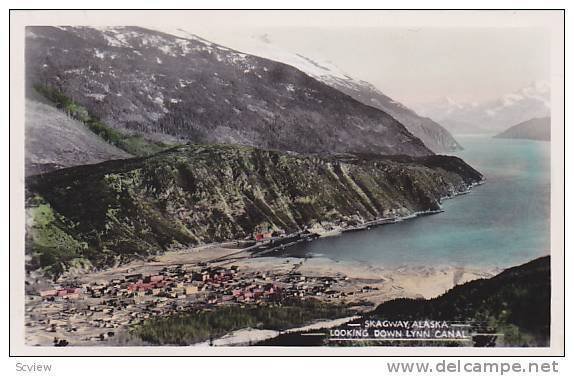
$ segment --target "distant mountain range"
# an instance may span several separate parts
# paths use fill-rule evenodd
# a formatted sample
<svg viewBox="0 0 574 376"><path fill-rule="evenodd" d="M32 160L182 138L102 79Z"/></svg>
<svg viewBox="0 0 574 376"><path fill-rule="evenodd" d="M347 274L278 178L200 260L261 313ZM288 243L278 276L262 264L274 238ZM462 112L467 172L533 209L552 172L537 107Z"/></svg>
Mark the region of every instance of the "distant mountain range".
<svg viewBox="0 0 574 376"><path fill-rule="evenodd" d="M543 141L551 141L551 121L549 117L545 117L543 118L537 118L526 121L513 126L501 133L495 136L497 138L528 139Z"/></svg>
<svg viewBox="0 0 574 376"><path fill-rule="evenodd" d="M422 140L426 146L437 153L459 150L463 148L446 129L432 119L420 116L412 110L381 92L377 87L366 81L354 79L331 62L320 61L295 53L290 52L272 43L266 34L252 37L252 46L246 51L252 54L288 64L304 72L310 76L340 91L365 104L379 109L389 114L404 125L412 134ZM182 36L191 35L184 30L180 29L171 31Z"/></svg>
<svg viewBox="0 0 574 376"><path fill-rule="evenodd" d="M417 111L438 121L455 134L470 133L488 133L495 134L501 132L510 125L536 118L546 117L550 116L550 84L546 81L537 81L526 87L509 94L505 95L498 99L481 103L473 103L459 102L449 98L433 103L418 105Z"/></svg>
<svg viewBox="0 0 574 376"><path fill-rule="evenodd" d="M170 145L186 142L236 144L286 151L323 154L349 152L420 156L434 154L420 139L414 136L398 121L384 111L368 106L288 65L235 51L192 36L185 38L138 27L93 28L89 27L37 27L26 28L26 75L29 93L39 91L56 103L58 107L87 123L122 149L138 154L142 140L133 137L143 137L148 151L150 143ZM138 148L132 147L136 140Z"/></svg>

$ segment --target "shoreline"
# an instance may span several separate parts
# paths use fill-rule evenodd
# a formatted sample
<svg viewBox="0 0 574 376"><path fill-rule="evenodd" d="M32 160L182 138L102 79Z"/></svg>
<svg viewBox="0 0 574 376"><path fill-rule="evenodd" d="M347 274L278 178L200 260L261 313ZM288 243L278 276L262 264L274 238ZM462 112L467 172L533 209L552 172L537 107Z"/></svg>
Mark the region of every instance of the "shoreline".
<svg viewBox="0 0 574 376"><path fill-rule="evenodd" d="M439 209L430 209L422 211L417 211L407 215L390 217L383 217L368 221L358 225L345 227L340 227L335 229L322 231L314 231L320 237L337 236L346 232L352 232L366 230L379 226L397 223L407 220L417 218L423 216L437 214L441 213L445 211L442 207L442 203L443 201L452 199L471 193L473 188L482 185L486 183L486 177L481 180L467 185L465 190L454 192L450 195L441 197L439 201Z"/></svg>
<svg viewBox="0 0 574 376"><path fill-rule="evenodd" d="M313 298L328 304L346 304L357 314L368 312L381 303L398 298L432 298L440 295L456 285L476 279L492 277L501 270L456 267L450 266L409 266L390 268L353 261L341 262L322 257L300 258L254 257L248 252L228 248L210 247L169 252L149 262L136 262L73 279L74 283L83 286L100 286L105 289L103 295L91 296L85 291L81 297L73 299L60 298L46 300L37 295L26 295L26 343L30 345L51 346L54 338L64 339L72 346L92 345L99 346L108 344L115 339L106 333L122 336L133 325L152 318L169 315L192 308L211 309L229 304L259 304L257 300L237 302L226 298L235 287L222 289L221 282L205 282L206 290L196 290L190 295L167 297L151 295L132 297L121 294L110 295L115 281L125 279L129 274L159 275L165 270L183 269L187 272L205 270L236 270L233 283L238 286L249 284L276 286L287 293L286 297L305 299ZM265 299L260 304L267 304Z"/></svg>
<svg viewBox="0 0 574 376"><path fill-rule="evenodd" d="M199 251L217 248L234 249L236 254L239 255L249 252L258 257L265 257L266 253L271 253L279 249L284 249L306 240L311 241L322 238L341 235L347 232L353 232L367 230L380 226L393 224L420 217L430 215L441 213L445 211L442 207L442 201L448 200L471 193L474 187L482 185L486 182L486 177L481 180L467 185L465 190L454 192L447 196L441 197L439 201L439 208L413 212L409 214L401 216L385 217L377 218L357 225L349 226L333 226L329 229L324 229L322 225L310 229L306 229L261 241L242 239L231 239L220 242L215 242L197 245L190 247L184 247L180 246L169 249L162 254L149 256L145 259L138 259L122 264L111 266L105 269L93 270L81 270L73 269L67 271L58 278L58 280L64 280L68 278L76 278L86 274L95 274L103 272L110 269L116 269L129 264L143 262L141 263L151 262L155 259L171 252L179 252L183 250ZM35 271L33 273L37 279L44 279L36 274L39 272ZM276 244L279 240L279 245L269 248L268 246ZM292 239L298 239L291 242L288 241ZM237 247L241 245L245 247Z"/></svg>
<svg viewBox="0 0 574 376"><path fill-rule="evenodd" d="M311 241L327 237L339 236L345 233L362 231L381 226L390 225L419 217L442 213L445 211L442 207L443 201L453 199L471 193L474 187L482 185L487 181L484 177L482 180L469 184L465 190L454 192L448 196L441 197L438 204L440 208L413 212L409 214L401 216L384 217L378 218L355 225L342 227L337 225L326 229L321 225L308 229L289 234L279 237L272 238L263 242L258 242L244 250L256 250L263 247L264 249L259 256L281 250L306 240ZM297 240L292 242L284 243L283 240L293 239L305 233L306 230L309 233L306 239ZM266 248L267 246L272 245L274 241L280 241L279 245L271 248Z"/></svg>
<svg viewBox="0 0 574 376"><path fill-rule="evenodd" d="M255 304L257 300L239 303L233 286L270 286L286 293L285 298L307 299L313 298L326 303L350 305L356 314L367 312L383 302L398 298L435 298L455 286L475 279L492 277L502 270L496 268L464 267L448 265L414 265L391 267L356 261L339 261L325 257L280 257L272 255L275 251L306 241L403 221L421 216L443 212L443 208L412 213L403 217L380 218L360 224L360 228L338 228L322 231L315 228L259 242L236 240L201 245L196 247L175 249L144 260L136 260L95 272L79 271L67 273L50 286L82 286L74 299L60 298L46 300L39 296L40 286L31 286L26 295L26 342L33 345L50 345L55 337L63 339L72 345L106 345L111 335L126 333L132 325L160 315L168 315L195 307L212 309L218 305L237 304ZM166 295L160 291L136 296L125 289L130 275L159 276L176 268L182 279L166 291L173 291L190 288L191 293ZM225 287L225 282L210 282L211 276L201 282L192 282L186 275L196 274L204 270L222 270L233 274L230 287ZM244 343L254 337L276 335L245 329L220 337L222 343ZM479 182L447 198L452 198L469 192ZM94 287L104 292L93 295ZM125 311L118 310L118 301Z"/></svg>

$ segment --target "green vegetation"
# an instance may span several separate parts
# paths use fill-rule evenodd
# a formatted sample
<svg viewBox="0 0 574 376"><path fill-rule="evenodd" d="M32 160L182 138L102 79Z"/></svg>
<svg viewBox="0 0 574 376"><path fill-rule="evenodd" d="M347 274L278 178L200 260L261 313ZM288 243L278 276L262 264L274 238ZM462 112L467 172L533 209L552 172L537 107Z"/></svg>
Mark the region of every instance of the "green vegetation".
<svg viewBox="0 0 574 376"><path fill-rule="evenodd" d="M333 319L351 314L346 306L328 304L312 299L307 300L292 300L283 304L263 305L250 305L244 306L234 305L216 308L212 310L201 310L148 320L133 328L131 334L143 341L157 345L178 345L183 346L220 337L230 332L244 328L253 328L275 330L283 330L304 325L318 319Z"/></svg>
<svg viewBox="0 0 574 376"><path fill-rule="evenodd" d="M28 263L29 269L34 269L43 268L48 275L57 275L63 272L67 267L73 263L79 265L84 262L83 253L87 248L87 244L79 241L68 234L70 224L66 222L63 218L53 211L50 205L45 202L41 197L36 196L28 201L27 213L28 219L27 224L28 226L26 246L30 248L28 253L30 256Z"/></svg>
<svg viewBox="0 0 574 376"><path fill-rule="evenodd" d="M85 108L73 100L57 89L49 86L35 85L34 89L39 93L52 102L60 109L73 118L84 123L91 131L109 143L135 156L146 156L154 154L173 146L160 142L151 141L146 139L140 135L127 135L107 125L92 114Z"/></svg>
<svg viewBox="0 0 574 376"><path fill-rule="evenodd" d="M306 332L288 333L257 343L261 346L412 346L450 347L471 345L475 347L510 346L514 347L549 346L550 338L550 257L546 256L507 270L492 278L472 281L455 287L439 297L432 299L396 299L381 304L373 311L356 320L355 323L363 323L367 320L412 321L444 321L452 323L467 323L471 325L472 342L439 341L362 341L332 342L321 336L305 336Z"/></svg>
<svg viewBox="0 0 574 376"><path fill-rule="evenodd" d="M315 224L319 221L345 225L386 216L389 212L406 214L436 208L439 199L455 191L465 190L469 182L477 181L482 176L458 158L442 156L419 159L387 159L382 157L358 158L327 158L295 156L277 152L242 146L222 145L186 145L175 147L148 157L114 160L97 164L78 166L29 177L26 182L28 197L42 196L55 213L75 225L65 230L77 241L88 245L87 259L96 267L103 267L160 253L175 245L191 246L196 244L246 238L263 229L280 230L290 233Z"/></svg>
<svg viewBox="0 0 574 376"><path fill-rule="evenodd" d="M455 287L439 297L428 300L399 299L383 303L374 311L373 318L393 320L438 320L471 322L474 330L484 333L503 333L503 337L483 336L475 338L475 345L488 346L548 346L550 337L550 257L546 256L517 267L511 268L492 278L472 281Z"/></svg>

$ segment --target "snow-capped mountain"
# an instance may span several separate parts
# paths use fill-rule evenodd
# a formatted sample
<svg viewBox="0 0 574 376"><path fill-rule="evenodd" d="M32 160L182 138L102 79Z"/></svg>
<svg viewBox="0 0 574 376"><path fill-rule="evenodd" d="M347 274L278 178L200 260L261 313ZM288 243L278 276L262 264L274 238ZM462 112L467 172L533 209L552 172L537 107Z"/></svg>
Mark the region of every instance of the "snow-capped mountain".
<svg viewBox="0 0 574 376"><path fill-rule="evenodd" d="M513 125L535 118L548 117L550 113L550 82L540 80L516 91L505 95L495 100L478 103L459 102L447 97L437 102L416 106L419 112L438 120L454 133L497 133Z"/></svg>
<svg viewBox="0 0 574 376"><path fill-rule="evenodd" d="M461 149L458 143L446 129L431 119L419 116L412 110L400 103L387 96L369 82L355 79L343 71L331 61L318 61L297 53L293 53L273 44L267 34L252 37L249 44L242 45L242 50L251 54L277 61L290 65L318 80L336 89L365 104L379 109L389 114L404 125L411 133L423 141L425 145L435 152L451 151ZM169 32L182 36L198 37L180 28Z"/></svg>
<svg viewBox="0 0 574 376"><path fill-rule="evenodd" d="M181 142L238 144L270 149L293 151L303 153L342 153L349 152L387 154L428 155L433 153L400 123L387 113L359 102L289 65L240 52L212 43L192 35L178 36L139 27L38 27L27 27L26 46L26 75L28 87L40 86L87 110L90 117L116 130L160 141L175 139Z"/></svg>

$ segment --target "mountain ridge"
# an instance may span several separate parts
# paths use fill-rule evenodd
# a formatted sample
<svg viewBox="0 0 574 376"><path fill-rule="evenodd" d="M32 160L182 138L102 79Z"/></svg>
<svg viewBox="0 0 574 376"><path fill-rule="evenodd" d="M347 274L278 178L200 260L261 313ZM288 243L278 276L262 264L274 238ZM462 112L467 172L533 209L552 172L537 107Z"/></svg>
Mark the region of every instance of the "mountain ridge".
<svg viewBox="0 0 574 376"><path fill-rule="evenodd" d="M361 319L354 322L361 325L366 320L379 321L416 322L435 321L469 325L469 345L476 347L548 347L550 343L551 303L550 256L543 256L518 266L508 268L491 278L475 280L458 285L433 299L393 299L378 305L374 310L363 315ZM310 330L306 332L286 333L274 338L256 343L260 346L328 346L334 344L323 336L308 335L319 331ZM383 341L374 337L372 343L381 346L460 346L460 342L451 342L423 340L416 342L392 341L388 337Z"/></svg>
<svg viewBox="0 0 574 376"><path fill-rule="evenodd" d="M76 165L97 163L112 159L131 158L130 154L109 144L92 132L80 122L68 116L48 102L38 96L34 95L25 99L25 117L26 121L25 134L26 151L25 158L25 171L27 176Z"/></svg>
<svg viewBox="0 0 574 376"><path fill-rule="evenodd" d="M421 157L344 154L330 157L306 156L234 145L193 145L175 147L150 156L72 167L30 177L26 179L27 245L28 269L46 268L59 273L79 261L100 267L162 252L174 247L241 239L252 236L254 232L280 230L290 233L314 226L353 225L383 217L406 216L419 212L439 209L442 198L464 192L483 177L459 158L437 155Z"/></svg>
<svg viewBox="0 0 574 376"><path fill-rule="evenodd" d="M366 81L355 79L342 70L334 64L329 62L321 62L297 53L292 53L273 45L269 39L261 37L254 38L255 43L252 47L246 50L250 53L287 64L293 66L314 78L346 94L364 104L378 109L387 113L400 122L414 135L423 141L424 144L436 153L460 150L463 148L444 127L429 118L420 116L412 110L382 93L377 87ZM180 33L177 35L192 35L181 28L171 32Z"/></svg>
<svg viewBox="0 0 574 376"><path fill-rule="evenodd" d="M58 91L88 111L92 117L109 127L130 135L140 135L155 141L236 144L303 153L317 153L362 152L388 155L403 154L419 156L433 154L423 142L387 113L366 105L288 65L242 53L199 39L186 39L160 32L137 27L98 28L78 27L27 27L26 72L28 85L39 85Z"/></svg>
<svg viewBox="0 0 574 376"><path fill-rule="evenodd" d="M501 132L510 124L516 124L534 118L550 116L550 100L551 90L550 83L544 80L534 81L529 85L495 99L482 102L460 102L447 97L440 101L432 103L420 104L416 106L417 110L423 114L437 120L443 124L451 131L455 133L487 133L496 134Z"/></svg>
<svg viewBox="0 0 574 376"><path fill-rule="evenodd" d="M496 138L521 139L528 139L542 141L551 141L551 121L550 117L544 117L542 118L534 118L517 124L494 136Z"/></svg>

